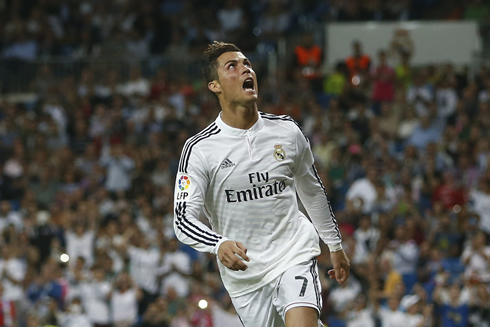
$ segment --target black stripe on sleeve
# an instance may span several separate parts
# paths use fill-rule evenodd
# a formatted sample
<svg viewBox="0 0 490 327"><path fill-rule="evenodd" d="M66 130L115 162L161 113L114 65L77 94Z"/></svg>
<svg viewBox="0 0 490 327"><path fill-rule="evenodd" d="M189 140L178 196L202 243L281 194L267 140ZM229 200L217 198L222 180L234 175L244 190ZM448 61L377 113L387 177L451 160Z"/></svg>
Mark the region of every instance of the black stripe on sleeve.
<svg viewBox="0 0 490 327"><path fill-rule="evenodd" d="M211 246L215 246L221 238L220 236L211 233L200 228L194 224L186 218L186 202L181 203L179 202L176 206L175 211L177 222L177 227L186 235L195 241L207 245Z"/></svg>
<svg viewBox="0 0 490 327"><path fill-rule="evenodd" d="M187 173L187 171L190 155L193 147L199 142L214 135L217 135L222 130L218 129L217 130L213 130L213 132L206 135L204 135L193 143L194 144L191 144L188 150L188 153L183 163L183 167L182 172Z"/></svg>
<svg viewBox="0 0 490 327"><path fill-rule="evenodd" d="M209 134L209 133L218 129L215 123L212 123L212 124L191 138L189 140L185 145L182 151L181 159L180 160L178 170L179 172L183 172L184 162L185 162L187 157L190 156L190 149L195 143L199 142L202 137Z"/></svg>
<svg viewBox="0 0 490 327"><path fill-rule="evenodd" d="M337 235L340 239L341 240L342 239L341 236L337 221L334 213L332 209L331 204L329 199L325 188L320 178L316 169L315 165L313 164L312 166L315 176L323 191L326 198L329 209L331 214L331 218L335 225L335 229L337 233Z"/></svg>
<svg viewBox="0 0 490 327"><path fill-rule="evenodd" d="M260 112L261 117L270 120L274 120L289 121L294 123L300 130L307 141L308 143L309 141L309 140L307 136L304 132L301 127L294 119L287 115L283 115L279 116L267 113Z"/></svg>

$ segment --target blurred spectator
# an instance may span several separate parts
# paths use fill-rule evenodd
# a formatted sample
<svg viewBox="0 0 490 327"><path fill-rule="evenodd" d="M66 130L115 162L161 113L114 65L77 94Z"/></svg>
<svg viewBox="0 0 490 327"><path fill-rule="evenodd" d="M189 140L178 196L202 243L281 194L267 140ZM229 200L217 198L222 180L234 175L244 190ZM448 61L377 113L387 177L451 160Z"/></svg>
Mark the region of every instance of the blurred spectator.
<svg viewBox="0 0 490 327"><path fill-rule="evenodd" d="M367 300L364 295L360 294L355 300L351 302L351 310L346 310L346 327L358 327L362 326L369 327L375 327L375 322L373 317L374 315L372 309L367 306Z"/></svg>
<svg viewBox="0 0 490 327"><path fill-rule="evenodd" d="M337 97L341 95L344 89L345 84L347 80L345 70L345 66L342 62L335 65L335 70L325 78L323 85L323 89L324 93L328 95L337 96Z"/></svg>
<svg viewBox="0 0 490 327"><path fill-rule="evenodd" d="M397 63L401 63L405 60L409 62L414 53L414 44L412 39L408 30L404 29L395 29L393 37L390 43L389 48L390 55ZM400 3L407 3L407 1L400 1Z"/></svg>
<svg viewBox="0 0 490 327"><path fill-rule="evenodd" d="M351 302L356 299L361 292L361 287L358 281L354 278L350 278L348 283L346 282L332 290L329 295L329 299L331 302L333 307L334 313L339 314L346 310Z"/></svg>
<svg viewBox="0 0 490 327"><path fill-rule="evenodd" d="M462 288L458 283L454 283L448 287L445 288L440 285L434 290L434 302L440 305L441 315L441 321L443 326L468 326L469 310L470 294L468 288Z"/></svg>
<svg viewBox="0 0 490 327"><path fill-rule="evenodd" d="M4 297L4 287L0 282L0 297L1 301L0 306L0 325L7 327L12 327L17 326L18 321L17 318L17 309L13 301L8 299Z"/></svg>
<svg viewBox="0 0 490 327"><path fill-rule="evenodd" d="M425 115L421 115L419 123L415 127L411 135L408 140L408 144L415 146L420 152L424 151L429 143L435 142L440 139L441 135L441 130L438 124L432 120L430 116Z"/></svg>
<svg viewBox="0 0 490 327"><path fill-rule="evenodd" d="M472 189L469 194L470 198L473 203L475 213L479 215L479 227L488 234L490 235L490 216L489 212L490 204L490 185L489 181L482 179L479 184L479 189Z"/></svg>
<svg viewBox="0 0 490 327"><path fill-rule="evenodd" d="M479 232L472 240L470 245L465 248L461 256L461 260L465 266L465 277L468 279L487 282L490 281L489 266L490 268L490 246L486 246L486 241L487 235L483 232Z"/></svg>
<svg viewBox="0 0 490 327"><path fill-rule="evenodd" d="M22 227L23 221L21 213L17 211L12 210L11 203L5 200L0 202L0 232L1 234L3 230L10 225L13 225L16 229L20 230Z"/></svg>
<svg viewBox="0 0 490 327"><path fill-rule="evenodd" d="M107 190L112 192L121 191L126 191L130 189L131 185L131 181L130 174L134 166L134 161L130 158L124 154L123 149L121 145L116 145L111 149L112 155L108 155L101 157L100 161L101 167L107 167L107 178L105 186Z"/></svg>
<svg viewBox="0 0 490 327"><path fill-rule="evenodd" d="M68 307L66 311L58 314L59 319L59 324L65 326L84 327L88 327L92 326L89 318L85 312L84 314L84 310L81 304L81 300L79 298L75 298Z"/></svg>
<svg viewBox="0 0 490 327"><path fill-rule="evenodd" d="M2 246L2 260L0 260L0 264L1 280L3 280L2 297L3 299L14 302L19 311L21 302L24 298L22 283L26 274L25 267L22 261L18 256L18 252L14 246L6 244Z"/></svg>
<svg viewBox="0 0 490 327"><path fill-rule="evenodd" d="M319 83L321 76L321 67L323 59L323 53L320 47L314 43L314 38L312 34L307 34L303 37L303 41L301 45L297 45L294 50L294 60L293 62L294 68L300 74L310 81L317 81L317 84ZM312 84L313 90L318 90L318 85L316 85Z"/></svg>
<svg viewBox="0 0 490 327"><path fill-rule="evenodd" d="M141 291L133 284L130 276L126 273L121 273L118 277L115 285L110 295L111 309L111 315L115 327L130 327L136 322L138 314L138 302L142 297Z"/></svg>
<svg viewBox="0 0 490 327"><path fill-rule="evenodd" d="M445 123L456 111L456 107L458 99L456 90L454 88L451 84L450 80L446 76L441 82L439 86L436 91L435 100L437 105L438 113L438 118L444 120Z"/></svg>
<svg viewBox="0 0 490 327"><path fill-rule="evenodd" d="M147 308L158 296L158 267L160 263L160 258L161 254L157 248L153 247L149 240L144 236L142 234L137 246L130 245L127 249L127 253L130 261L130 274L136 286L140 289L141 299L138 310L139 314L143 314Z"/></svg>
<svg viewBox="0 0 490 327"><path fill-rule="evenodd" d="M94 261L93 244L95 235L93 230L88 228L85 223L81 222L76 222L71 230L66 231L66 245L67 253L72 259L70 263L75 264L77 258L82 257L87 267L91 267Z"/></svg>
<svg viewBox="0 0 490 327"><path fill-rule="evenodd" d="M239 28L244 12L239 0L225 0L225 6L218 11L217 14L218 19L225 33L229 32L233 32L235 30Z"/></svg>
<svg viewBox="0 0 490 327"><path fill-rule="evenodd" d="M387 302L388 304L387 308L383 307L380 307L379 302L375 300L374 305L375 310L380 320L382 326L391 327L399 326L400 322L405 322L405 313L399 309L400 301L399 297L397 295L393 295L389 297Z"/></svg>
<svg viewBox="0 0 490 327"><path fill-rule="evenodd" d="M374 250L379 239L379 230L371 225L371 220L369 216L365 215L359 219L359 228L355 230L354 235L353 235L356 241L356 255L362 258L362 262L368 260L368 254ZM356 260L353 257L352 260Z"/></svg>
<svg viewBox="0 0 490 327"><path fill-rule="evenodd" d="M366 177L356 180L351 186L347 192L346 197L347 201L352 201L356 207L361 206L364 213L371 213L373 205L378 195L375 186L377 174L375 167L369 167L366 173Z"/></svg>
<svg viewBox="0 0 490 327"><path fill-rule="evenodd" d="M105 280L105 273L103 267L100 265L94 265L92 269L92 279L84 282L81 288L81 298L83 305L86 310L87 315L91 323L98 327L110 326L111 321L107 301L112 288L111 284Z"/></svg>
<svg viewBox="0 0 490 327"><path fill-rule="evenodd" d="M378 51L378 58L379 62L377 66L371 66L371 77L373 81L373 88L372 101L376 103L379 102L388 102L392 101L394 96L394 92L395 72L392 67L388 65L385 51Z"/></svg>
<svg viewBox="0 0 490 327"><path fill-rule="evenodd" d="M189 283L187 279L191 272L191 261L189 255L182 251L178 250L178 242L176 238L170 239L166 250L162 260L162 265L159 270L163 278L162 281L162 293L166 294L169 288L173 288L179 297L186 297L189 293Z"/></svg>
<svg viewBox="0 0 490 327"><path fill-rule="evenodd" d="M371 62L369 55L362 53L362 46L360 41L353 41L352 46L353 54L347 58L345 62L349 71L350 80L353 85L362 85L367 79Z"/></svg>
<svg viewBox="0 0 490 327"><path fill-rule="evenodd" d="M126 97L136 95L145 97L149 95L151 86L149 82L142 76L140 67L132 67L130 71L130 80L126 83L118 86L118 92L122 94Z"/></svg>
<svg viewBox="0 0 490 327"><path fill-rule="evenodd" d="M47 297L52 298L56 301L58 307L62 307L63 301L63 288L61 284L56 281L55 274L55 268L52 263L46 263L42 268L40 276L36 276L32 283L26 288L27 297L32 305L35 305L37 302L45 300Z"/></svg>
<svg viewBox="0 0 490 327"><path fill-rule="evenodd" d="M419 256L419 251L418 247L414 241L408 234L405 226L401 225L395 228L395 239L389 244L394 253L394 269L402 275L406 290L410 292L417 280L416 271L416 267Z"/></svg>
<svg viewBox="0 0 490 327"><path fill-rule="evenodd" d="M275 40L279 36L287 32L290 26L291 13L289 12L282 6L280 1L270 1L267 5L267 9L264 11L259 20L258 25L261 31L261 37L266 40L269 41Z"/></svg>
<svg viewBox="0 0 490 327"><path fill-rule="evenodd" d="M413 83L407 91L407 102L414 105L418 116L428 115L429 114L427 106L433 99L433 95L431 89L426 85L424 81L424 77L420 71L418 74L414 76Z"/></svg>

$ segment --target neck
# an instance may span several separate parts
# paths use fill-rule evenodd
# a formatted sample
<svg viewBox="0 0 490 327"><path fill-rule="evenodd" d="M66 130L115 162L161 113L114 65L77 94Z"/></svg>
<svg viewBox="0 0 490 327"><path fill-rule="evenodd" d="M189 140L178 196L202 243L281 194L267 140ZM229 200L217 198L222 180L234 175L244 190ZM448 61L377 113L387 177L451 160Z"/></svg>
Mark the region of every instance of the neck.
<svg viewBox="0 0 490 327"><path fill-rule="evenodd" d="M245 106L243 105L237 105L225 104L221 103L222 112L221 117L224 123L231 127L235 128L244 129L248 129L252 127L256 123L258 119L258 112L256 103L254 102L253 104Z"/></svg>

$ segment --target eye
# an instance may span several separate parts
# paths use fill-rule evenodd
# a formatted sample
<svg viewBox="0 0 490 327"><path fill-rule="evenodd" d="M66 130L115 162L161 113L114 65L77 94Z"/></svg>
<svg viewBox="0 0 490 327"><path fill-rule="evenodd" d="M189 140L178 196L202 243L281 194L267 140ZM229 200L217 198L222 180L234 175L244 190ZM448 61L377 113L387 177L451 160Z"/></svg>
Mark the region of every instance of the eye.
<svg viewBox="0 0 490 327"><path fill-rule="evenodd" d="M248 67L252 67L251 66L250 62L246 61L245 63L244 61L244 66Z"/></svg>
<svg viewBox="0 0 490 327"><path fill-rule="evenodd" d="M235 68L235 64L233 63L229 65L228 68L228 69Z"/></svg>

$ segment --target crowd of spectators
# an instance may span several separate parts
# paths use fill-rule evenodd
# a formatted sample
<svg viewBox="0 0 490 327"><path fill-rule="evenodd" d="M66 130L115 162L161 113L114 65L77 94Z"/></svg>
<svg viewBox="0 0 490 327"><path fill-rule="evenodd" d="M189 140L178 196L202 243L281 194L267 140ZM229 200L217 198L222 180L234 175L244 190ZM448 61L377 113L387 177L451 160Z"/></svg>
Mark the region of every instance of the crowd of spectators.
<svg viewBox="0 0 490 327"><path fill-rule="evenodd" d="M198 253L178 243L173 234L173 184L183 141L215 119L219 105L202 82L168 79L163 68L150 77L142 74L139 66L133 66L127 80L116 71L105 72L106 79L93 79L100 74L88 66L78 79L71 75L57 80L44 65L33 83L38 97L34 103L0 103L0 163L2 168L0 214L1 252L0 268L3 326L12 326L16 321L27 326L51 325L68 326L240 326L229 297L221 284L214 255ZM324 300L321 319L330 326L393 326L489 326L490 234L490 73L484 66L473 79L465 69L456 70L449 62L415 69L410 66L411 46L397 54L388 48L373 59L363 53L361 42L353 43L353 54L326 76L297 62L274 80L261 73L259 106L260 111L293 116L309 136L317 167L342 230L344 248L352 261L350 280L340 287L325 278L330 265L327 248L319 258Z"/></svg>
<svg viewBox="0 0 490 327"><path fill-rule="evenodd" d="M226 327L241 326L228 296L221 283L214 255L198 253L176 241L172 228L174 178L183 141L206 126L218 115L218 102L203 83L185 77L169 79L165 68L147 74L135 63L126 79L119 70L99 70L88 66L79 74L56 78L49 65L42 65L31 85L37 100L19 103L0 102L0 326L119 326ZM260 111L293 116L310 138L316 164L342 231L344 248L351 259L351 279L340 287L325 277L331 265L327 247L319 258L324 306L321 319L330 326L467 326L490 327L490 71L484 67L472 78L465 69L442 63L414 69L409 62L414 49L408 42L390 46L373 59L362 52L362 43L353 44L353 54L325 76L319 68L322 55L316 55L317 63L302 63L300 50L286 72L279 71L274 79L259 71L260 96L258 106ZM142 13L168 16L166 21L184 25L181 30L192 31L193 19L181 19L189 8L204 8L205 1L133 2L129 1L89 2L42 1L33 15L27 1L0 1L0 8L17 8L19 26L32 26L22 17L39 17L42 39L47 27L57 26L68 34L70 23L87 24L103 38L103 28L90 25L99 14L99 23L131 26L127 31L107 27L106 41L116 43L126 38L134 26L152 26ZM220 33L227 24L257 20L253 8L233 10L240 1L228 1L224 8L213 2L217 19L204 25ZM172 50L176 56L189 45L177 40ZM302 1L305 9L309 4L335 6L337 2ZM174 40L190 39L177 33ZM290 7L279 6L275 10L286 11ZM212 34L209 38L220 38L224 34Z"/></svg>
<svg viewBox="0 0 490 327"><path fill-rule="evenodd" d="M0 58L11 60L29 60L63 56L75 59L110 56L144 58L152 54L163 54L180 58L201 53L206 44L217 39L226 39L231 42L240 42L244 51L262 51L270 45L274 46L277 36L299 31L310 24L331 21L345 21L429 19L486 19L490 13L490 7L483 0L460 1L425 0L372 0L368 1L354 0L343 1L335 0L269 0L255 1L233 0L85 0L73 1L51 0L1 0L0 5Z"/></svg>

